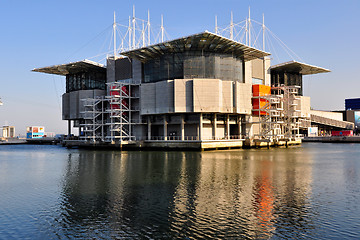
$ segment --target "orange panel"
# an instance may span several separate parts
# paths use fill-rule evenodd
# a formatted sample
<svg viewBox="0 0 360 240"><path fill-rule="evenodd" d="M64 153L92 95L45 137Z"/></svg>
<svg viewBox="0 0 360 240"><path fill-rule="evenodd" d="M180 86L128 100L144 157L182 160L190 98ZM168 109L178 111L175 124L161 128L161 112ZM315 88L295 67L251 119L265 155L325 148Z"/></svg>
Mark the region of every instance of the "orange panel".
<svg viewBox="0 0 360 240"><path fill-rule="evenodd" d="M252 85L252 88L253 96L266 96L271 94L271 87L269 86L257 84L258 85Z"/></svg>

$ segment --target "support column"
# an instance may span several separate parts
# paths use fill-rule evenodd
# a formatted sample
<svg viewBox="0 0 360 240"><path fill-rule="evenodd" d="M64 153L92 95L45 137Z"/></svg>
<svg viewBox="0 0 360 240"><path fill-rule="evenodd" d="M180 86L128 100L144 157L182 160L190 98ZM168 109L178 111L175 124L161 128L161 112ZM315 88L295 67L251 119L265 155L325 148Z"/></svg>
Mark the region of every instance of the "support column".
<svg viewBox="0 0 360 240"><path fill-rule="evenodd" d="M164 115L163 120L163 128L164 132L163 130L164 134L164 140L167 140L167 134L168 136L167 131L167 124L168 124L166 119L166 115Z"/></svg>
<svg viewBox="0 0 360 240"><path fill-rule="evenodd" d="M72 136L71 135L71 120L68 120L68 137Z"/></svg>
<svg viewBox="0 0 360 240"><path fill-rule="evenodd" d="M214 112L213 117L213 119L212 124L213 122L212 131L212 135L214 141L216 138L216 134L217 122L216 115Z"/></svg>
<svg viewBox="0 0 360 240"><path fill-rule="evenodd" d="M230 129L229 118L229 114L226 114L226 136L225 134L226 139L230 139Z"/></svg>
<svg viewBox="0 0 360 240"><path fill-rule="evenodd" d="M201 112L200 114L199 123L198 130L199 128L198 133L198 140L202 141L200 140L202 140L202 136L203 122L203 117Z"/></svg>
<svg viewBox="0 0 360 240"><path fill-rule="evenodd" d="M150 140L151 140L151 116L148 116L147 119L147 139Z"/></svg>
<svg viewBox="0 0 360 240"><path fill-rule="evenodd" d="M241 116L237 116L238 131L239 139L243 138L242 137L241 134L242 136L241 120Z"/></svg>
<svg viewBox="0 0 360 240"><path fill-rule="evenodd" d="M181 132L181 139L182 141L185 140L184 124L184 116L185 115L181 114L181 122L180 126L181 130L180 128Z"/></svg>

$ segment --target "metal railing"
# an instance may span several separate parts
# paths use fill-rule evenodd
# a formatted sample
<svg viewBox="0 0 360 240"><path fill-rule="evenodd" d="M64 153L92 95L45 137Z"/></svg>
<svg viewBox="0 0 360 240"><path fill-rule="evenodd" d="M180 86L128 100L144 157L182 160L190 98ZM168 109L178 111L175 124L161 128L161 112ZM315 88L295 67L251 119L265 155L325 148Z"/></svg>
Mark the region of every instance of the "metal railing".
<svg viewBox="0 0 360 240"><path fill-rule="evenodd" d="M312 122L320 124L332 126L347 129L353 129L354 127L354 123L349 122L345 121L341 121L324 117L311 114L311 122Z"/></svg>
<svg viewBox="0 0 360 240"><path fill-rule="evenodd" d="M146 137L142 138L138 138L135 140L141 140L160 141L198 141L202 140L203 141L212 140L221 141L238 140L242 140L244 139L242 135L232 135L227 138L228 137L204 137L200 139L198 136L184 136L183 140L181 136L151 136L150 138Z"/></svg>

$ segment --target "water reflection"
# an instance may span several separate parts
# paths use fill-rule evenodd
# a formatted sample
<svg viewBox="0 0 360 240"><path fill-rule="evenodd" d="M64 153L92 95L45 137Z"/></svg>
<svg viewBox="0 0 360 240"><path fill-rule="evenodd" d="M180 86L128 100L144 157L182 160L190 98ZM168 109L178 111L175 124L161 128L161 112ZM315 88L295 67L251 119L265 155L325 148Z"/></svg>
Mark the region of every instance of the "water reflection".
<svg viewBox="0 0 360 240"><path fill-rule="evenodd" d="M308 199L311 192L312 172L312 157L300 148L296 149L252 150L213 152L114 152L80 151L69 154L62 184L62 196L61 213L56 219L56 223L60 225L60 236L146 238L268 238L272 236L298 238L308 230L313 229Z"/></svg>

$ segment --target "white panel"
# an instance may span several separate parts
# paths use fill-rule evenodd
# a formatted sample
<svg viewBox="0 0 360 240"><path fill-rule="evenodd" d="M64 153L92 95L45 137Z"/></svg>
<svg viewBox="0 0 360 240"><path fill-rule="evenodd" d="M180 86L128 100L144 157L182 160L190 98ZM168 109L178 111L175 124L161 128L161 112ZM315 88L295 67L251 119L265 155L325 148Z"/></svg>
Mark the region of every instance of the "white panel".
<svg viewBox="0 0 360 240"><path fill-rule="evenodd" d="M270 86L271 84L271 78L270 71L271 61L269 57L264 57L265 61L264 59L265 63L264 62L265 73L265 85Z"/></svg>
<svg viewBox="0 0 360 240"><path fill-rule="evenodd" d="M220 80L216 79L193 79L193 102L194 112L220 112L220 92L219 90L221 89Z"/></svg>
<svg viewBox="0 0 360 240"><path fill-rule="evenodd" d="M251 101L252 95L252 86L251 84L243 83L236 83L236 90L237 88L236 95L237 99L236 103L237 107L237 113L246 114L251 114L252 110L252 105Z"/></svg>
<svg viewBox="0 0 360 240"><path fill-rule="evenodd" d="M222 102L221 107L222 105L222 112L229 113L231 113L233 110L233 82L231 81L221 81L222 85L222 99L221 97Z"/></svg>

